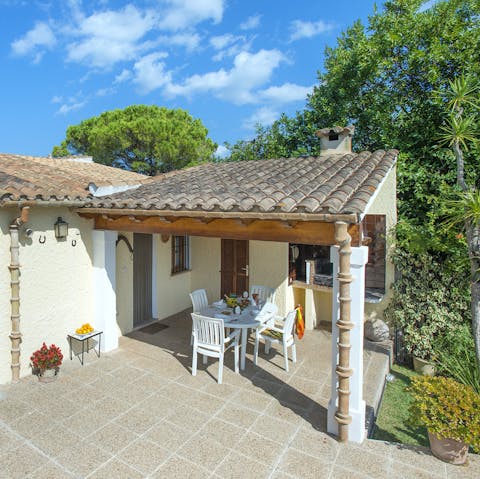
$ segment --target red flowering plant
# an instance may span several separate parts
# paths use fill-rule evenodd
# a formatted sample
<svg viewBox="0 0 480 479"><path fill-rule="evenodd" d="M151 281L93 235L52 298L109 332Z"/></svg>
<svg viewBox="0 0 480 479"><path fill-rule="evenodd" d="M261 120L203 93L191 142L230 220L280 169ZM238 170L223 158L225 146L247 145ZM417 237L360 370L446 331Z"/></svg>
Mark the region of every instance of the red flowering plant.
<svg viewBox="0 0 480 479"><path fill-rule="evenodd" d="M41 348L33 353L30 359L32 369L34 373L38 372L39 373L44 370L49 369L53 369L58 370L60 365L62 364L63 355L60 348L53 344L49 348L44 342Z"/></svg>

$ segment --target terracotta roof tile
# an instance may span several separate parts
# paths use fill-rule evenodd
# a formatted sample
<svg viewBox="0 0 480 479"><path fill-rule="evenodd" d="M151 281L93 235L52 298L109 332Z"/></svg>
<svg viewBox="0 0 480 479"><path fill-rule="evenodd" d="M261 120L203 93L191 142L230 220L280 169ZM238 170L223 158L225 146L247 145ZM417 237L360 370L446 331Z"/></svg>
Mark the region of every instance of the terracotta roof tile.
<svg viewBox="0 0 480 479"><path fill-rule="evenodd" d="M134 185L151 181L151 178L131 172L91 162L77 161L73 158L53 158L25 156L0 153L0 200L7 201L29 200L58 202L73 201L81 202L92 196L88 188L89 183L93 183L98 187Z"/></svg>
<svg viewBox="0 0 480 479"><path fill-rule="evenodd" d="M367 152L296 158L241 162L211 163L162 175L136 189L92 200L85 207L116 209L155 209L161 211L181 211L186 213L190 211L243 212L253 211L268 212L347 214L361 214L377 187L396 161L397 150L386 151L380 150L373 153Z"/></svg>

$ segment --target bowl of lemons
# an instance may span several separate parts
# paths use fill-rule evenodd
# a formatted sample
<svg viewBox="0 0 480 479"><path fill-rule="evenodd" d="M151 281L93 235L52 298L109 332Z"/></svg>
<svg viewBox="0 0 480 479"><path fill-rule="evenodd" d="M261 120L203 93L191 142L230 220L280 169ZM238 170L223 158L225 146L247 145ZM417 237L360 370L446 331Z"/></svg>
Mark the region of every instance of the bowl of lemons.
<svg viewBox="0 0 480 479"><path fill-rule="evenodd" d="M77 335L82 335L82 336L90 333L94 331L94 328L88 323L86 323L81 326L81 327L76 329L76 331L75 331Z"/></svg>
<svg viewBox="0 0 480 479"><path fill-rule="evenodd" d="M226 297L225 300L228 308L234 308L237 304L237 298L230 297Z"/></svg>

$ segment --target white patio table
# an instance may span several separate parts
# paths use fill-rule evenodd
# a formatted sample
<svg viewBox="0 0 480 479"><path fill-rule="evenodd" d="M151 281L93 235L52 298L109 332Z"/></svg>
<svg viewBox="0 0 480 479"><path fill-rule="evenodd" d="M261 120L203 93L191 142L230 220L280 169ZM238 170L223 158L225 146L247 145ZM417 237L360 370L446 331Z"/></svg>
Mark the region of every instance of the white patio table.
<svg viewBox="0 0 480 479"><path fill-rule="evenodd" d="M260 312L260 309L252 306L245 308L240 314L236 314L232 311L229 315L221 313L228 308L224 308L220 309L210 304L207 308L201 310L200 314L209 317L223 319L225 328L237 329L241 329L241 352L240 369L245 370L245 364L246 352L247 344L248 330L258 328L262 323L262 321L256 319Z"/></svg>

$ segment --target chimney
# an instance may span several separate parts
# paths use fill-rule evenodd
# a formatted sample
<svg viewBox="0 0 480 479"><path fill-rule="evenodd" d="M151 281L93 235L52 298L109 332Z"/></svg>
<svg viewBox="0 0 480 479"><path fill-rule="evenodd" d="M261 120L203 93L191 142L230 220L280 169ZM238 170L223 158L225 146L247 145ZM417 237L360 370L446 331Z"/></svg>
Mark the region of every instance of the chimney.
<svg viewBox="0 0 480 479"><path fill-rule="evenodd" d="M344 154L351 153L351 140L356 126L341 127L337 126L332 128L325 128L316 132L316 135L320 138L321 144L321 155L340 154Z"/></svg>

